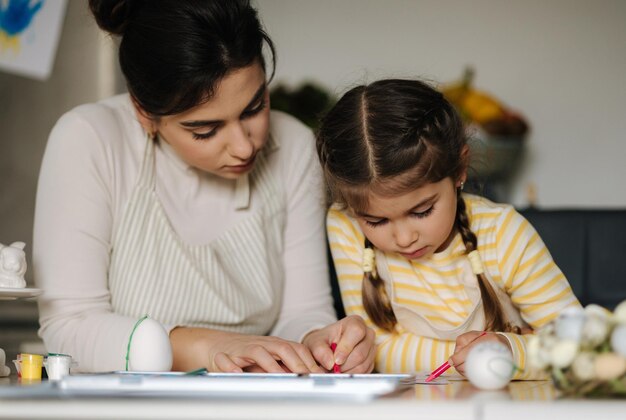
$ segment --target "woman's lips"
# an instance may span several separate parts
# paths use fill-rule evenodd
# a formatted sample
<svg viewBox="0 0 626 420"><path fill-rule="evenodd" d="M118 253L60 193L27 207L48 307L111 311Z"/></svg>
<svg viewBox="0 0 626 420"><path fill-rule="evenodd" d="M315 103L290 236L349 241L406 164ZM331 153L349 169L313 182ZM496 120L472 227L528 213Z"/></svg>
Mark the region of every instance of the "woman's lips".
<svg viewBox="0 0 626 420"><path fill-rule="evenodd" d="M254 157L250 159L247 163L240 165L229 165L225 167L225 169L231 172L240 173L248 172L253 166L255 161L255 155Z"/></svg>
<svg viewBox="0 0 626 420"><path fill-rule="evenodd" d="M411 253L399 253L402 255L406 258L409 259L415 259L419 258L423 256L427 253L428 249L428 245L423 247Z"/></svg>

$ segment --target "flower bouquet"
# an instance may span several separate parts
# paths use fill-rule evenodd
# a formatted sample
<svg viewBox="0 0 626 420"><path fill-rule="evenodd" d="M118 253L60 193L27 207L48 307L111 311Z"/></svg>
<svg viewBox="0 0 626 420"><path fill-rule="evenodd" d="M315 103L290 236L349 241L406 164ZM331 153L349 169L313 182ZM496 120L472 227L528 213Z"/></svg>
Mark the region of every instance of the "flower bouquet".
<svg viewBox="0 0 626 420"><path fill-rule="evenodd" d="M528 344L529 363L532 368L544 370L550 374L557 389L565 396L612 397L626 398L626 300L618 305L613 313L597 305L591 304L584 308L568 308L561 313L556 320L539 331L530 340Z"/></svg>

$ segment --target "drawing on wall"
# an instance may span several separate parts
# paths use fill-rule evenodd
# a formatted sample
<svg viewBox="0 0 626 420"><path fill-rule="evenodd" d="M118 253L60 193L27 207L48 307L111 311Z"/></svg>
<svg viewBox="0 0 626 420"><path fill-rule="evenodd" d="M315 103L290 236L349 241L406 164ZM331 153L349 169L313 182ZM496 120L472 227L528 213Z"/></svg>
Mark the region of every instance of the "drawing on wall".
<svg viewBox="0 0 626 420"><path fill-rule="evenodd" d="M0 0L0 70L38 79L43 80L48 78L52 70L66 8L67 0Z"/></svg>

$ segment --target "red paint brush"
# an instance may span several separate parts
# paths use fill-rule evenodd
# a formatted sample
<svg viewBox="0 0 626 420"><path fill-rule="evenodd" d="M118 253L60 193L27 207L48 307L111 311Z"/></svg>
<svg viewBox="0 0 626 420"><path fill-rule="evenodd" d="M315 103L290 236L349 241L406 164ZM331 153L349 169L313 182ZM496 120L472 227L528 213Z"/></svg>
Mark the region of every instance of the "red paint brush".
<svg viewBox="0 0 626 420"><path fill-rule="evenodd" d="M448 361L447 361L437 368L426 378L425 382L430 382L440 376L451 367L451 366ZM483 331L479 336L475 338L472 342L478 339L486 334L486 331Z"/></svg>
<svg viewBox="0 0 626 420"><path fill-rule="evenodd" d="M333 366L333 373L339 374L341 373L341 369L339 365L335 363ZM335 342L331 343L330 347L333 352L334 353L336 349L337 345Z"/></svg>

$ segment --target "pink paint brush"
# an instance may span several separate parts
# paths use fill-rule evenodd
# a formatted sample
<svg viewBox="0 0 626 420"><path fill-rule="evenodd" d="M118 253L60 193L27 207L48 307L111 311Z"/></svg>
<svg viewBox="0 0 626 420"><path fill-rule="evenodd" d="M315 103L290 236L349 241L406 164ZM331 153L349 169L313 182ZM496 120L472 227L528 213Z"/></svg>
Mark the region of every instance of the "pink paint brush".
<svg viewBox="0 0 626 420"><path fill-rule="evenodd" d="M426 378L425 382L430 382L440 376L451 367L451 366L448 361L447 361L437 368ZM478 339L486 334L486 331L483 331L479 336L475 338L472 342Z"/></svg>

